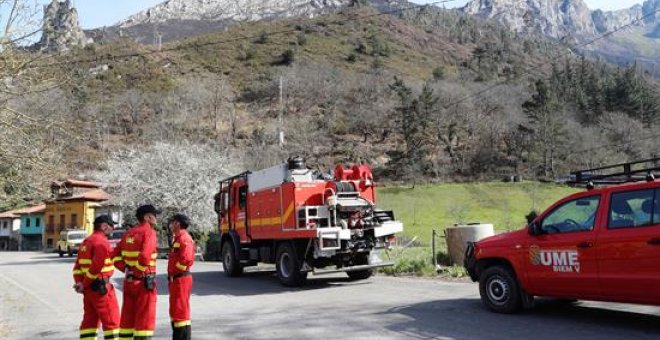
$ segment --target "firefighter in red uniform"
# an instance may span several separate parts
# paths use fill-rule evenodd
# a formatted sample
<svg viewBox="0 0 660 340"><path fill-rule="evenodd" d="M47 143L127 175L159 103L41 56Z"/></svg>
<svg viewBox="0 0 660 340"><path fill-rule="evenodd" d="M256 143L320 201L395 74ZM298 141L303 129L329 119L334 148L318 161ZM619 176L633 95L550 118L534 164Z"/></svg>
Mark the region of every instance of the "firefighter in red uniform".
<svg viewBox="0 0 660 340"><path fill-rule="evenodd" d="M193 280L190 269L194 262L195 248L195 244L192 238L187 231L190 224L190 220L186 215L180 214L176 214L170 221L169 226L173 236L173 240L168 258L168 273L170 302L169 311L172 324L174 340L191 340L190 298Z"/></svg>
<svg viewBox="0 0 660 340"><path fill-rule="evenodd" d="M112 263L110 247L107 237L112 231L115 223L110 216L103 215L94 219L94 233L84 240L80 247L73 271L73 275L75 283L73 287L77 292L83 294L84 314L80 329L80 339L97 339L98 326L102 325L105 339L117 339L119 332L120 321L119 308L114 287L109 281L114 271L114 267Z"/></svg>
<svg viewBox="0 0 660 340"><path fill-rule="evenodd" d="M125 273L125 278L123 286L123 302L121 313L119 339L132 339L136 340L151 339L154 334L156 314L156 299L157 295L156 284L157 235L154 229L157 221L157 216L160 212L152 205L144 205L137 209L136 214L139 224L126 232L117 246L113 254L113 261L116 267Z"/></svg>

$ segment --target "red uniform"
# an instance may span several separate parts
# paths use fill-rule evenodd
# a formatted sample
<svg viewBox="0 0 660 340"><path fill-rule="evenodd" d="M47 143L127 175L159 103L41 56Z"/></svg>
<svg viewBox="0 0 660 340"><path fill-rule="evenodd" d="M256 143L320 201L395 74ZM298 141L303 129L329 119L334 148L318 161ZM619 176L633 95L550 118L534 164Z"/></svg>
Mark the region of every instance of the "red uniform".
<svg viewBox="0 0 660 340"><path fill-rule="evenodd" d="M170 303L170 307L169 311L173 329L173 340L182 340L191 338L190 297L192 289L193 278L190 274L190 269L194 262L195 244L189 233L185 229L181 229L174 238L168 258L168 268Z"/></svg>
<svg viewBox="0 0 660 340"><path fill-rule="evenodd" d="M126 273L123 288L123 303L121 313L121 317L119 339L150 339L154 334L156 314L156 303L157 291L153 280L153 289L147 289L146 284L151 276L155 278L156 270L157 246L157 234L149 223L143 223L126 232L115 249L113 255L113 261L116 267Z"/></svg>
<svg viewBox="0 0 660 340"><path fill-rule="evenodd" d="M82 283L84 288L83 292L84 314L80 329L80 339L97 339L97 334L100 323L102 325L105 339L117 339L119 332L119 323L120 319L119 308L113 285L108 282L115 270L110 255L110 246L106 236L103 231L96 231L86 238L81 245L73 270L73 276L76 283Z"/></svg>

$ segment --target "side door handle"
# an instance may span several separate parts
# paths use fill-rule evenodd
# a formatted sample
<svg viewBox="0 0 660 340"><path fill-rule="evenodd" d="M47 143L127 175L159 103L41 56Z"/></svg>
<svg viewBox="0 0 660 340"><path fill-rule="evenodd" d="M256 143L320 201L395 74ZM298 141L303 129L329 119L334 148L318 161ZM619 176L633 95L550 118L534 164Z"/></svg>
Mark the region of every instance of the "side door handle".
<svg viewBox="0 0 660 340"><path fill-rule="evenodd" d="M656 246L660 246L660 238L653 238L651 239L650 239L646 242L650 245Z"/></svg>
<svg viewBox="0 0 660 340"><path fill-rule="evenodd" d="M582 242L578 244L577 247L582 249L591 248L595 245L591 242Z"/></svg>

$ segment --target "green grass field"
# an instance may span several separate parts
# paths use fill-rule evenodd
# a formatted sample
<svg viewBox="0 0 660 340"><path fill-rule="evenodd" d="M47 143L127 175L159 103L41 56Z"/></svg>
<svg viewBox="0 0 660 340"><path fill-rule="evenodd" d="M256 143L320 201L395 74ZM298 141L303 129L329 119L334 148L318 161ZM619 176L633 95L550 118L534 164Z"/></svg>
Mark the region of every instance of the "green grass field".
<svg viewBox="0 0 660 340"><path fill-rule="evenodd" d="M485 183L422 185L412 189L408 187L380 187L377 192L377 203L381 208L394 210L396 218L404 223L404 235L407 240L416 237L424 245L430 245L433 227L439 232L456 223L466 223L477 222L494 224L496 231L516 230L526 223L525 216L533 209L541 212L557 200L575 192L576 189L565 186L533 182L515 183L490 182Z"/></svg>

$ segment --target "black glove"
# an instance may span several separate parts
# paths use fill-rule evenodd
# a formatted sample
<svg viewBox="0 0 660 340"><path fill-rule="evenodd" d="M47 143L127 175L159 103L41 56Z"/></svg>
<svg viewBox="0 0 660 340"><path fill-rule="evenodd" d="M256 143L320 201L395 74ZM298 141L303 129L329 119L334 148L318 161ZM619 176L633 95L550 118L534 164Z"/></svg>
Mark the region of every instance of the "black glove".
<svg viewBox="0 0 660 340"><path fill-rule="evenodd" d="M108 284L102 279L97 279L92 282L91 287L92 290L97 292L102 295L106 295L107 293L107 288L106 284Z"/></svg>
<svg viewBox="0 0 660 340"><path fill-rule="evenodd" d="M156 287L156 282L155 280L156 278L154 274L149 274L144 276L144 285L145 289L151 291L155 289Z"/></svg>

